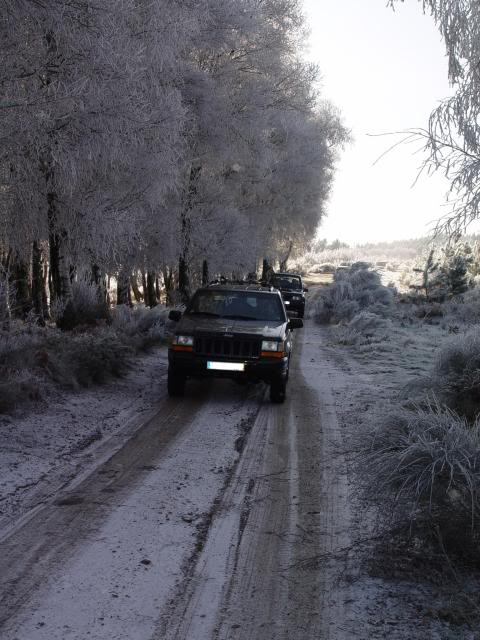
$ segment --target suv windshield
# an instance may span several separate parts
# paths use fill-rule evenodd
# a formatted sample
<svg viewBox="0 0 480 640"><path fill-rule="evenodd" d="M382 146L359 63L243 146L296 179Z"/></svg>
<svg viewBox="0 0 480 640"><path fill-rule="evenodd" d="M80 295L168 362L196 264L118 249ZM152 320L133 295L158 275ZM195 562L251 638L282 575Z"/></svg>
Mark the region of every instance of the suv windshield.
<svg viewBox="0 0 480 640"><path fill-rule="evenodd" d="M287 275L272 276L272 283L275 288L297 291L301 291L302 287L301 280L299 276Z"/></svg>
<svg viewBox="0 0 480 640"><path fill-rule="evenodd" d="M272 321L285 322L286 318L282 303L278 295L253 291L233 291L201 290L196 293L185 310L185 314L244 320Z"/></svg>

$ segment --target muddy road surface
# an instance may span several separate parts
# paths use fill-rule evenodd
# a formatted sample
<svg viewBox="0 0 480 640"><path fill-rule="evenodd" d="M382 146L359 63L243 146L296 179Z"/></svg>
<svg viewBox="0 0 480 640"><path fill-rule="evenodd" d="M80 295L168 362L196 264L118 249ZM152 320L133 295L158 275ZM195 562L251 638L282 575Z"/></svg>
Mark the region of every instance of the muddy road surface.
<svg viewBox="0 0 480 640"><path fill-rule="evenodd" d="M271 405L264 386L240 387L229 381L190 382L185 399L166 399L159 413L147 422L100 467L24 517L0 538L0 638L4 640L105 639L151 640L279 640L338 639L352 637L345 630L348 589L338 581L338 565L331 559L350 544L349 485L332 389L339 374L332 362L322 358L321 331L308 320L304 329L295 332L295 347L285 405Z"/></svg>

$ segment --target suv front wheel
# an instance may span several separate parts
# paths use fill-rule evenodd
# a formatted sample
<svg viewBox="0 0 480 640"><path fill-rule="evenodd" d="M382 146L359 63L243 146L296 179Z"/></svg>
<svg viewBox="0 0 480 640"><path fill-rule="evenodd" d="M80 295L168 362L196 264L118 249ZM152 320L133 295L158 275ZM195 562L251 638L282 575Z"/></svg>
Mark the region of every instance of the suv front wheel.
<svg viewBox="0 0 480 640"><path fill-rule="evenodd" d="M287 380L285 376L280 376L273 378L270 384L270 399L272 403L282 403L285 401Z"/></svg>
<svg viewBox="0 0 480 640"><path fill-rule="evenodd" d="M185 392L186 380L185 376L174 373L170 368L168 371L168 378L167 383L168 395L171 397L179 397L183 396Z"/></svg>

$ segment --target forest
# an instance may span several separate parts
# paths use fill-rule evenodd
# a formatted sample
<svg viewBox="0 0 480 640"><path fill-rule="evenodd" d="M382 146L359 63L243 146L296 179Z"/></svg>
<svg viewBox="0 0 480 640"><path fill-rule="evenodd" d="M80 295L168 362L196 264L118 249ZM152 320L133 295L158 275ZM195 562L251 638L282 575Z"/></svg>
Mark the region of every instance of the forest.
<svg viewBox="0 0 480 640"><path fill-rule="evenodd" d="M5 329L12 319L34 318L41 325L50 320L67 329L83 323L75 311L75 297L97 296L97 315L102 318L110 305L142 302L147 306L185 301L194 287L220 274L242 276L256 271L263 261L285 260L307 246L323 214L332 181L337 154L350 135L335 108L321 97L318 69L303 58L306 28L299 0L160 0L153 2L134 0L54 0L48 3L21 0L3 5L1 22L0 177L0 315Z"/></svg>

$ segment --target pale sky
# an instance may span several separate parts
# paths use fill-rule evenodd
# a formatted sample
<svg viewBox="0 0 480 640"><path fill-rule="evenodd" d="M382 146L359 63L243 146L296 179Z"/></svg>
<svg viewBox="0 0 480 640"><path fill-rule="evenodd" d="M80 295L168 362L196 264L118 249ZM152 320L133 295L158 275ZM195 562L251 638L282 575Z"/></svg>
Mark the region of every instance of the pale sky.
<svg viewBox="0 0 480 640"><path fill-rule="evenodd" d="M439 34L430 16L423 16L419 0L409 0L399 4L395 12L386 7L386 0L304 0L311 33L310 57L319 64L322 74L323 94L341 109L345 123L352 131L355 141L345 151L340 162L326 218L318 234L331 240L338 238L351 244L418 237L428 233L433 221L446 213L445 196L450 183L441 176L423 177L412 187L424 156L421 152L413 153L421 147L402 145L389 153L374 166L375 160L398 138L367 136L427 126L429 114L439 101L453 92L448 83L445 50Z"/></svg>

